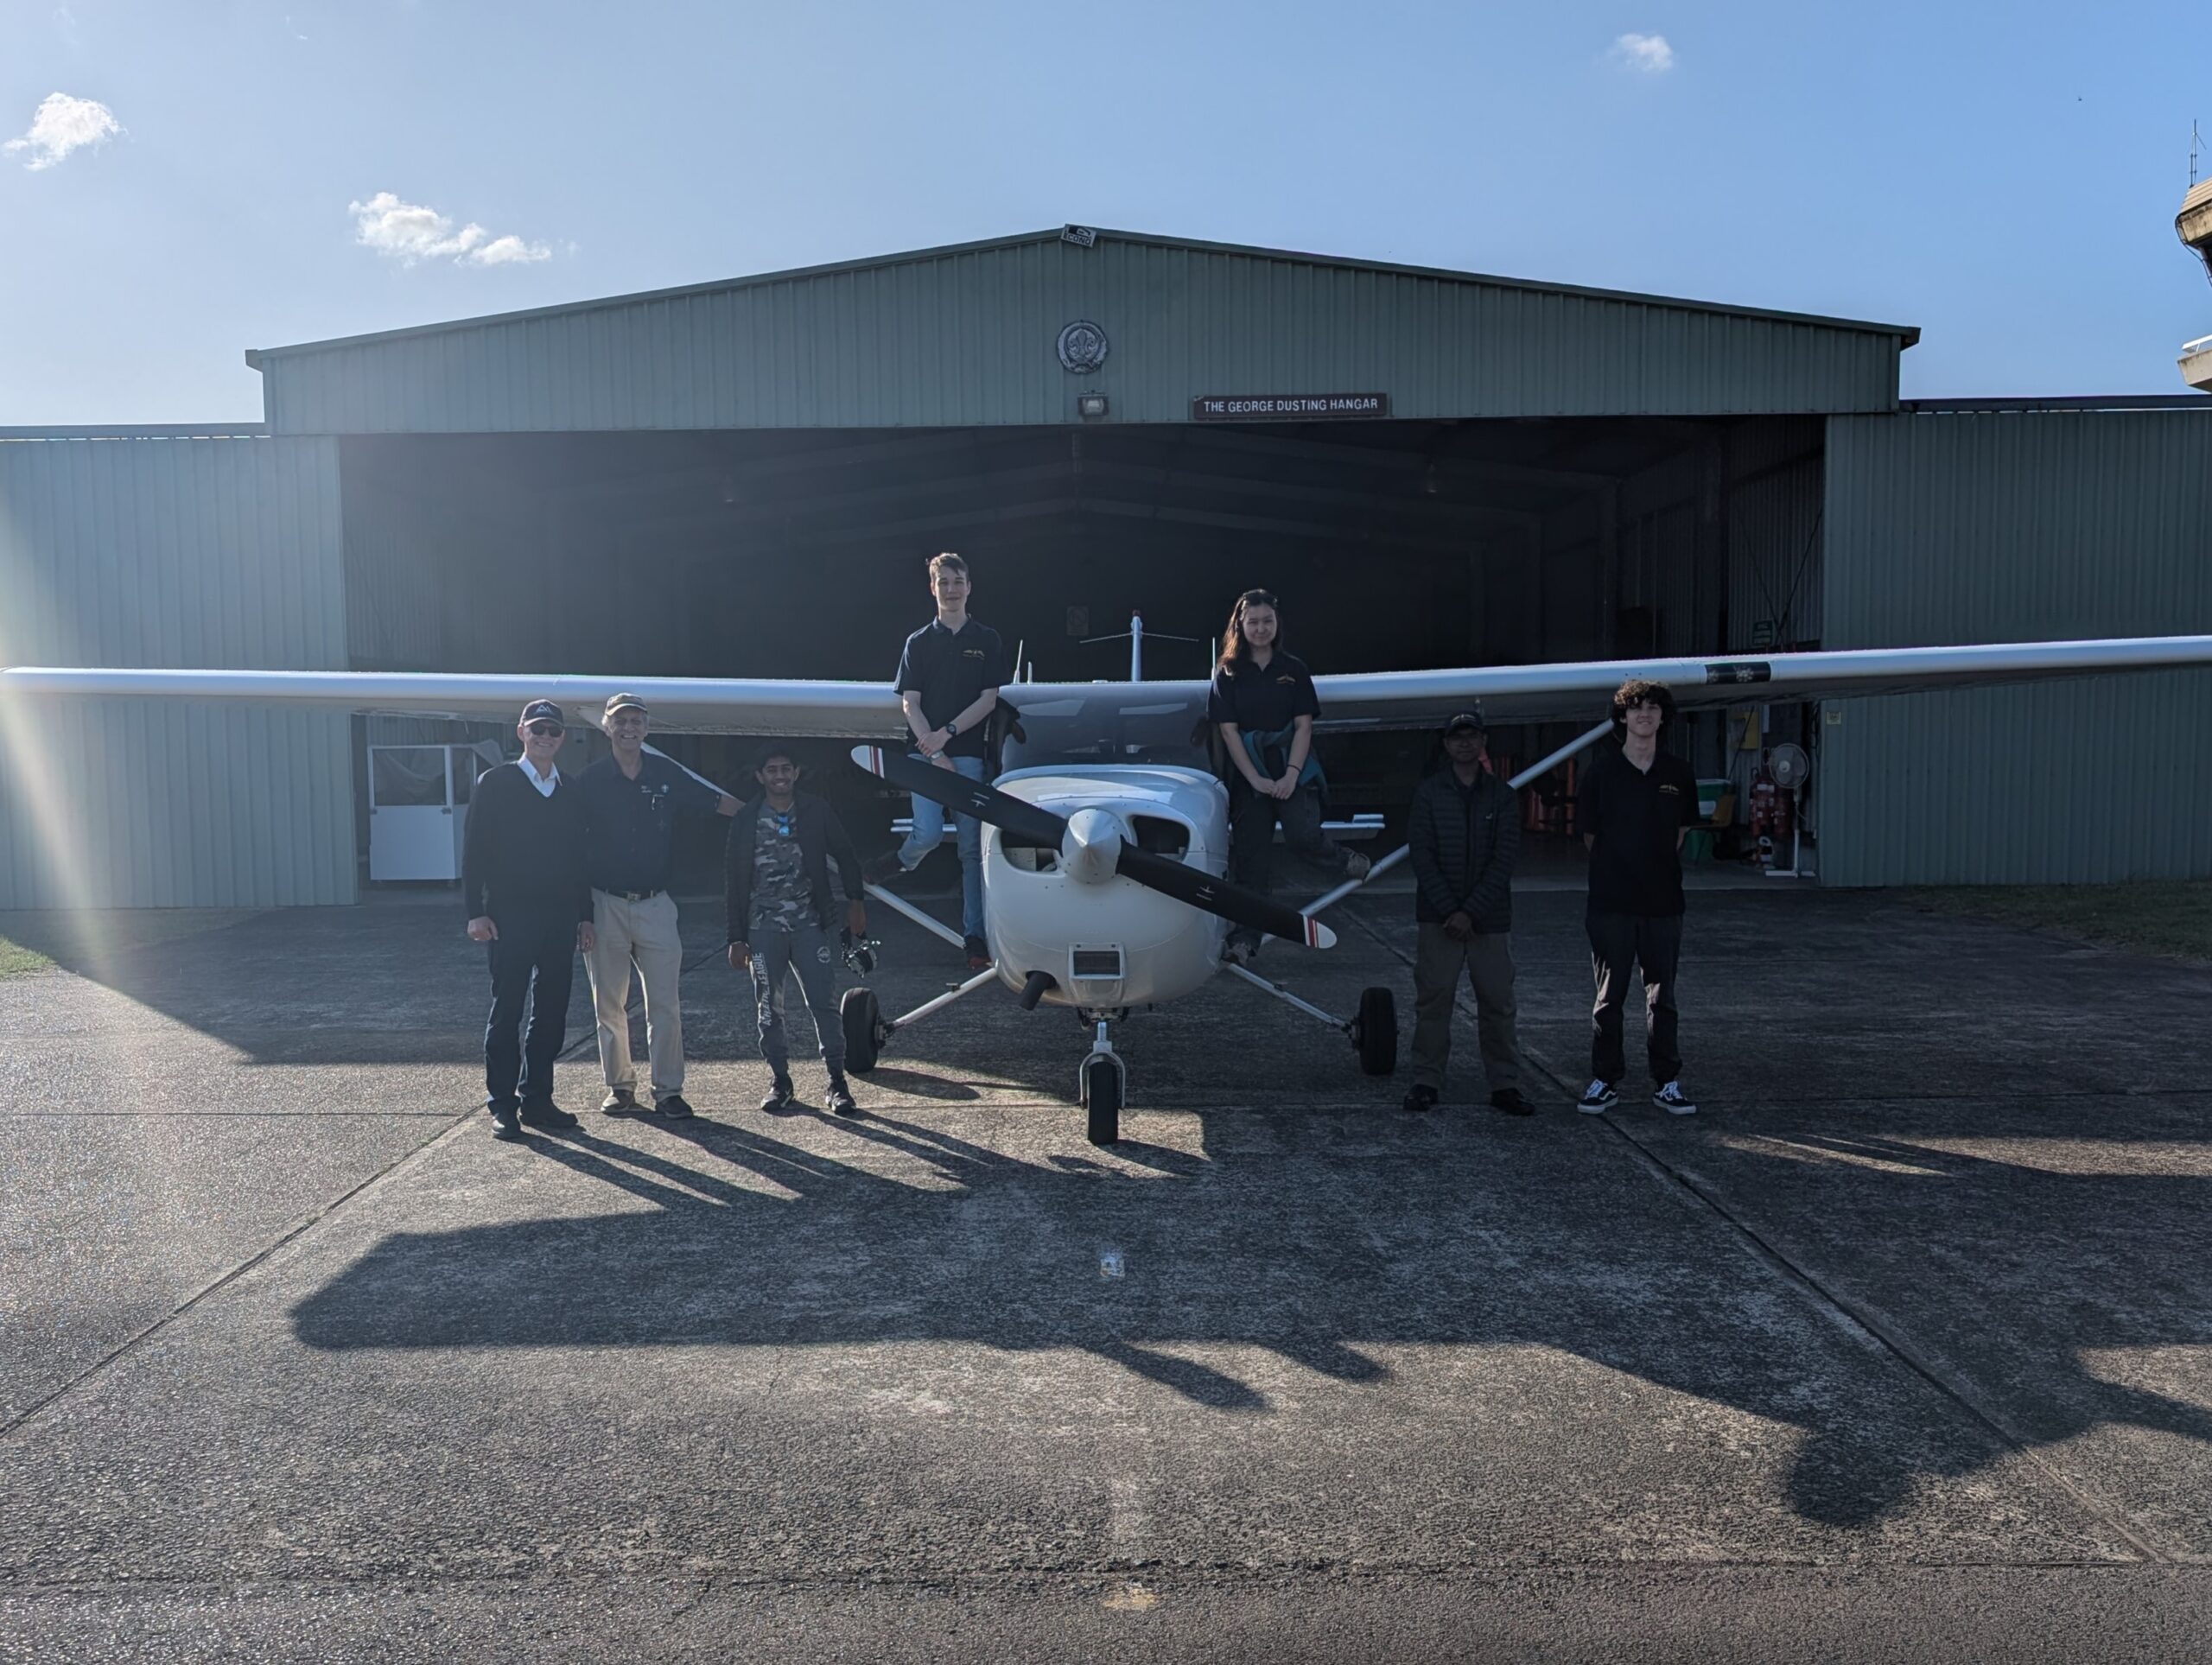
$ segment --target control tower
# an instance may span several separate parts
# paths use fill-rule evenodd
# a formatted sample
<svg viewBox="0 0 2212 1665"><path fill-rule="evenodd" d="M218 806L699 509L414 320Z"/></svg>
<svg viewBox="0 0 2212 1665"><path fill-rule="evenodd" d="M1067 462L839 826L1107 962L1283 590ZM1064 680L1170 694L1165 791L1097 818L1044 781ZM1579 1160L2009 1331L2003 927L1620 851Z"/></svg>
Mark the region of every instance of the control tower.
<svg viewBox="0 0 2212 1665"><path fill-rule="evenodd" d="M2193 183L2185 196L2175 226L2182 242L2204 261L2209 276L2212 276L2212 177ZM2178 363L2183 380L2194 388L2212 393L2212 334L2190 341L2183 346Z"/></svg>

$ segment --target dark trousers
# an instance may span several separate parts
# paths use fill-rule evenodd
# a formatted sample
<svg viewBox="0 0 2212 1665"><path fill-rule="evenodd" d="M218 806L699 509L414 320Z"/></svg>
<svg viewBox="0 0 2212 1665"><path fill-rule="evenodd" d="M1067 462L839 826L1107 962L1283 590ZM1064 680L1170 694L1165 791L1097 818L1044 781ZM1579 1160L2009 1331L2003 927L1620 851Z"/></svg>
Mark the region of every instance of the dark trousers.
<svg viewBox="0 0 2212 1665"><path fill-rule="evenodd" d="M1231 799L1231 881L1263 895L1271 893L1274 831L1280 822L1287 848L1294 855L1339 874L1346 865L1347 853L1322 832L1322 806L1318 785L1303 785L1285 800L1253 792L1240 779ZM1256 941L1261 933L1241 928L1236 934Z"/></svg>
<svg viewBox="0 0 2212 1665"><path fill-rule="evenodd" d="M1442 1090L1446 1084L1451 1042L1451 1022L1459 981L1464 970L1476 996L1479 1042L1488 1087L1492 1093L1519 1085L1520 1058L1516 1031L1515 971L1508 933L1477 933L1465 942L1452 940L1440 924L1421 922L1417 926L1415 974L1416 1022L1413 1045L1414 1084Z"/></svg>
<svg viewBox="0 0 2212 1665"><path fill-rule="evenodd" d="M564 1044L579 924L573 906L566 910L541 910L493 918L499 936L486 945L493 995L485 1033L485 1063L488 1106L550 1103L554 1061Z"/></svg>
<svg viewBox="0 0 2212 1665"><path fill-rule="evenodd" d="M1586 919L1596 982L1591 1074L1609 1084L1618 1084L1624 1073L1623 1016L1632 967L1640 964L1644 984L1649 1064L1655 1086L1675 1080L1682 1068L1678 1049L1678 1018L1675 988L1682 931L1682 917L1591 912Z"/></svg>

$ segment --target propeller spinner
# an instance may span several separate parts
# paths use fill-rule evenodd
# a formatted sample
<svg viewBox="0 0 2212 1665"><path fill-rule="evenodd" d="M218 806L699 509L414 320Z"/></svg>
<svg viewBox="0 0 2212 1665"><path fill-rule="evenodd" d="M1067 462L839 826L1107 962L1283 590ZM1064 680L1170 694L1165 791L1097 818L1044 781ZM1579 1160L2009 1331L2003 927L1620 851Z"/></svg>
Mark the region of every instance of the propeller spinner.
<svg viewBox="0 0 2212 1665"><path fill-rule="evenodd" d="M1058 851L1063 873L1079 882L1096 885L1116 875L1242 926L1320 949L1334 946L1335 935L1327 926L1293 908L1172 858L1143 850L1128 840L1120 819L1106 808L1085 807L1065 817L997 789L884 747L856 746L851 754L855 765L904 790L999 829L1007 842Z"/></svg>

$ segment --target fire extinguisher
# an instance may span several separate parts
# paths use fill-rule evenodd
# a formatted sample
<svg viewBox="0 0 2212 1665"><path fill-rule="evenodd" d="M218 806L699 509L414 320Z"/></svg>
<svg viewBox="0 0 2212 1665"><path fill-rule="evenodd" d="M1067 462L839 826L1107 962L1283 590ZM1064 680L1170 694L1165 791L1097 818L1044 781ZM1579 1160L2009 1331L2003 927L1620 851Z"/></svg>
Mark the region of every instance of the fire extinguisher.
<svg viewBox="0 0 2212 1665"><path fill-rule="evenodd" d="M1786 816L1786 810L1774 781L1762 770L1755 779L1751 791L1750 830L1752 834L1760 865L1771 867L1775 859L1777 818Z"/></svg>

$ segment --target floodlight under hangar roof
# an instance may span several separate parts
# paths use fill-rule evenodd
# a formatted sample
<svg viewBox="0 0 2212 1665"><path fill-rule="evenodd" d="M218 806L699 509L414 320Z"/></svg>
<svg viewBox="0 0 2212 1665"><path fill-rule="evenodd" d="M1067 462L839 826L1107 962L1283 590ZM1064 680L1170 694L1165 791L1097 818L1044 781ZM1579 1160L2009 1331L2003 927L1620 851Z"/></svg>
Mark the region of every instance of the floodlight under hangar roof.
<svg viewBox="0 0 2212 1665"><path fill-rule="evenodd" d="M2176 230L2182 241L2204 261L2209 276L2212 276L2212 177L2195 183L2188 192L2176 221ZM2184 380L2192 387L2212 392L2212 335L2187 343L2180 353L2179 365Z"/></svg>

